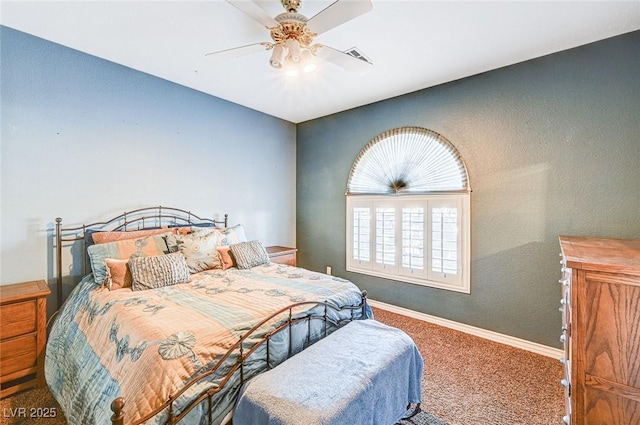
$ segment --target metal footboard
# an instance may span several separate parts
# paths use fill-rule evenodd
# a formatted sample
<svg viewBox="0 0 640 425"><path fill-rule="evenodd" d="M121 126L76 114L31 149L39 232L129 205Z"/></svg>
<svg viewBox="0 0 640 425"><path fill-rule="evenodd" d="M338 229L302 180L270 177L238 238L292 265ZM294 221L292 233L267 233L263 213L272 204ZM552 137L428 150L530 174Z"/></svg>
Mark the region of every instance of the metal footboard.
<svg viewBox="0 0 640 425"><path fill-rule="evenodd" d="M245 372L245 362L265 343L265 358L266 370L275 367L270 358L270 344L273 337L284 331L288 331L288 338L289 344L287 358L295 354L293 344L293 326L306 321L308 325L305 346L311 345L315 341L311 340L311 324L315 319L323 322L323 337L327 337L330 324L337 328L351 321L366 318L367 306L367 292L362 290L361 304L356 306L336 307L330 303L309 301L294 303L275 312L258 323L242 335L234 345L207 371L193 378L187 385L171 396L163 405L141 418L133 422L125 422L125 411L126 401L121 397L115 399L111 404L111 409L113 413L111 420L113 425L135 425L143 423L166 410L168 415L165 424L176 424L181 420L194 408L208 399L208 423L212 425L212 417L213 397L220 392L236 373L240 372L240 386L250 377ZM189 389L217 372L233 354L237 354L237 358L230 370L220 379L220 383L209 388L202 392L183 409L179 412L175 411L174 402ZM263 327L283 315L287 315L286 319L265 334L258 337L255 342L251 341L263 331ZM332 311L337 312L351 311L348 318L336 320L332 319L328 313ZM308 313L298 317L294 314L294 310L302 307L311 307ZM318 307L322 310L322 315L314 312ZM250 342L249 346L245 348L245 342Z"/></svg>

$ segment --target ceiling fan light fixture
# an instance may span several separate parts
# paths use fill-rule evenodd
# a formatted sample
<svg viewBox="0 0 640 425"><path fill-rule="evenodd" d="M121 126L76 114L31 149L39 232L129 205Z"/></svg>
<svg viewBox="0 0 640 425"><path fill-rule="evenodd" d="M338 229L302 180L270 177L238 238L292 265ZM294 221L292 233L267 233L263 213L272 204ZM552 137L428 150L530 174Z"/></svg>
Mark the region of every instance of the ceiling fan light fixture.
<svg viewBox="0 0 640 425"><path fill-rule="evenodd" d="M303 72L308 73L315 71L316 67L317 67L315 57L311 51L307 49L305 49L302 53Z"/></svg>
<svg viewBox="0 0 640 425"><path fill-rule="evenodd" d="M287 52L286 59L287 61L297 63L301 61L301 55L302 57L301 48L299 43L296 39L290 38L286 40L286 46Z"/></svg>
<svg viewBox="0 0 640 425"><path fill-rule="evenodd" d="M285 47L279 43L273 47L273 51L270 60L270 64L273 68L280 69L283 67L286 51Z"/></svg>
<svg viewBox="0 0 640 425"><path fill-rule="evenodd" d="M299 64L295 63L286 63L284 68L285 74L288 77L298 77L300 73Z"/></svg>

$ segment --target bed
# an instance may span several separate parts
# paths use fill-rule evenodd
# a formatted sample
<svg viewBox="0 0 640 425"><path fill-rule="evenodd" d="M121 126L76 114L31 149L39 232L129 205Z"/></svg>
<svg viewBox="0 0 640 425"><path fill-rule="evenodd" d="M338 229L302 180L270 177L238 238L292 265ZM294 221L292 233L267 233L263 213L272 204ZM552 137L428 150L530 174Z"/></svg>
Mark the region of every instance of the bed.
<svg viewBox="0 0 640 425"><path fill-rule="evenodd" d="M63 227L61 218L56 220L56 262L58 302L62 303L63 282L74 278L63 273L63 248L74 254L69 270L83 276L60 307L52 324L46 350L45 377L48 385L70 423L159 424L169 423L218 425L227 422L241 386L253 376L270 369L351 321L373 317L364 293L347 280L295 267L270 262L260 241L247 241L241 225L229 226L227 216L222 220L204 219L185 210L165 207L152 207L128 212L108 220L81 226Z"/></svg>

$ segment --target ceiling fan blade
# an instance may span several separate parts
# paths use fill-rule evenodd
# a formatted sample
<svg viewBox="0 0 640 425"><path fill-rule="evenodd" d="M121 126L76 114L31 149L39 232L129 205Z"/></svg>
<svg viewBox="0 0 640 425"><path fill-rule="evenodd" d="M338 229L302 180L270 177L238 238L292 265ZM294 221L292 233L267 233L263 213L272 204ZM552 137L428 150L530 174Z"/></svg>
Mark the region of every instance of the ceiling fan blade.
<svg viewBox="0 0 640 425"><path fill-rule="evenodd" d="M307 22L307 27L316 34L320 34L340 25L372 10L373 6L371 0L338 0L311 18Z"/></svg>
<svg viewBox="0 0 640 425"><path fill-rule="evenodd" d="M254 53L260 51L264 51L267 47L267 43L253 43L255 44L246 45L234 48L209 53L204 56L217 58L218 59L236 58L243 56Z"/></svg>
<svg viewBox="0 0 640 425"><path fill-rule="evenodd" d="M330 62L346 70L358 73L358 74L363 75L371 70L373 65L369 62L365 60L356 58L346 53L330 47L322 45L319 45L315 55L322 59Z"/></svg>
<svg viewBox="0 0 640 425"><path fill-rule="evenodd" d="M279 25L276 20L272 17L264 10L260 6L254 2L249 0L225 0L229 3L241 11L267 28L271 28Z"/></svg>

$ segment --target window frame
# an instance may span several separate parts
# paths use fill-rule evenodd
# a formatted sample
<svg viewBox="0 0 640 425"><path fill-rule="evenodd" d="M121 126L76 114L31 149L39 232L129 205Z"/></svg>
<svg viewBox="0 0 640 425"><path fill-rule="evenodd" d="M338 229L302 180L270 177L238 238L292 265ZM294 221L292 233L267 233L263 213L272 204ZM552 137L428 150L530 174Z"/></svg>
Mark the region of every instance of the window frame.
<svg viewBox="0 0 640 425"><path fill-rule="evenodd" d="M437 192L425 194L397 195L374 194L368 195L348 195L346 201L347 207L346 228L346 271L354 272L404 282L469 294L470 290L470 194L467 190L453 192ZM457 238L458 274L445 276L431 270L432 262L432 209L444 205L454 205L458 209L457 226L458 230ZM424 241L423 246L423 272L412 271L402 266L402 208L420 206L424 207L423 226ZM376 263L376 210L378 206L395 208L395 264L382 266ZM370 212L369 229L369 262L361 262L353 258L353 237L354 233L353 210L358 207L368 207Z"/></svg>

